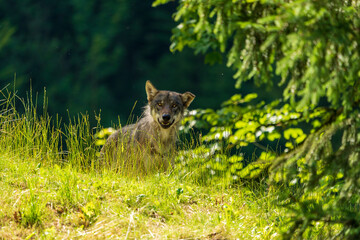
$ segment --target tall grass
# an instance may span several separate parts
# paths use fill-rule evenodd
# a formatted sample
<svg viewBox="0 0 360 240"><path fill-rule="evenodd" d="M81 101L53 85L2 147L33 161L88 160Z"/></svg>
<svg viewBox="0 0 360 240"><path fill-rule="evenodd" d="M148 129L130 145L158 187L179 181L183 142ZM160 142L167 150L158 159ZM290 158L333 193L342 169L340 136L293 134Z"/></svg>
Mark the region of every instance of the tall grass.
<svg viewBox="0 0 360 240"><path fill-rule="evenodd" d="M99 148L95 143L94 133L97 131L98 127L91 127L88 115L80 114L76 117L72 118L69 117L67 124L63 124L61 120L58 116L54 118L48 115L46 111L47 108L45 99L42 109L42 113L40 115L37 105L37 100L34 101L31 91L27 100L21 99L14 94L5 90L0 91L2 98L0 101L1 133L0 144L2 151L16 155L24 159L31 159L46 164L68 164L75 168L93 168L96 161ZM44 98L46 99L46 93Z"/></svg>
<svg viewBox="0 0 360 240"><path fill-rule="evenodd" d="M98 166L99 162L97 161L99 148L96 144L95 134L100 125L98 122L98 126L93 128L91 127L88 115L80 114L76 118L70 119L69 124L65 125L63 134L66 140L65 139L67 149L66 160L71 166L84 169L89 169L94 170Z"/></svg>
<svg viewBox="0 0 360 240"><path fill-rule="evenodd" d="M59 120L53 121L51 119L45 111L42 115L39 115L31 94L27 101L20 99L14 94L3 89L0 93L2 97L0 101L1 132L0 145L2 152L17 156L23 158L35 160L46 163L57 161L61 159L61 142L62 137ZM16 103L20 103L23 111L21 113L16 110ZM46 110L45 105L43 110Z"/></svg>

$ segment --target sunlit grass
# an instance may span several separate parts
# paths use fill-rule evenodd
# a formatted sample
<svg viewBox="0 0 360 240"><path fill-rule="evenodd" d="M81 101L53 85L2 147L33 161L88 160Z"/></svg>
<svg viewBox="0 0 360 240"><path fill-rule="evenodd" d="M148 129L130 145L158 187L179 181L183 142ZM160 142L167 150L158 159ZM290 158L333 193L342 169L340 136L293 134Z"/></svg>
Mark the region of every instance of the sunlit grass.
<svg viewBox="0 0 360 240"><path fill-rule="evenodd" d="M131 174L120 174L115 170L101 165L98 161L99 147L94 136L100 127L90 128L89 116L83 115L71 120L69 124L62 124L57 118L53 118L44 113L39 115L33 102L24 102L19 106L15 106L16 95L2 92L3 96L1 113L0 154L0 216L0 238L8 239L17 238L34 238L38 239L69 238L94 239L117 238L126 239L151 238L194 239L198 238L219 239L223 238L234 239L272 239L279 236L278 230L282 223L283 210L276 206L276 193L278 189L261 182L246 182L235 185L223 184L208 184L194 176L201 165L189 165L186 175L181 174L182 164L177 165L169 171L144 175L139 178ZM187 156L183 161L192 162L191 157ZM17 112L16 108L24 109L23 113Z"/></svg>
<svg viewBox="0 0 360 240"><path fill-rule="evenodd" d="M256 236L261 239L276 235L279 211L272 203L272 196L270 192L261 194L245 187L223 189L212 186L202 186L189 182L183 182L163 174L149 176L144 179L127 178L108 171L86 173L67 167L38 167L34 164L23 163L27 167L22 170L23 178L13 169L2 173L4 180L0 183L3 194L0 200L0 204L7 207L1 209L2 227L0 231L0 236L6 237L8 233L12 233L16 236L25 238L34 232L37 237L44 236L52 232L53 236L64 237L99 237L160 238L202 238L214 236L226 238L232 238L239 237L245 239ZM6 168L11 167L12 162L7 162ZM30 185L28 179L33 179Z"/></svg>

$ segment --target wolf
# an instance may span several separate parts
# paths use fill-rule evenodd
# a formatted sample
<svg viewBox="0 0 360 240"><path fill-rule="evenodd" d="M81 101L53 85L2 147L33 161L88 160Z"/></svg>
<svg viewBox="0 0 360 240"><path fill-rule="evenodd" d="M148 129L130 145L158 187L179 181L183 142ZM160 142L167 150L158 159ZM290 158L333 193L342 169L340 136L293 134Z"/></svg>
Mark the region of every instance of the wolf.
<svg viewBox="0 0 360 240"><path fill-rule="evenodd" d="M148 172L152 169L162 169L166 170L173 162L171 156L175 149L179 127L185 111L194 99L195 95L190 92L180 93L172 91L162 90L157 90L150 81L147 81L145 87L148 103L144 108L143 116L134 124L128 125L114 132L107 140L101 151L101 155L111 162L121 159L123 167L132 167L135 169L142 169ZM134 157L136 160L134 163Z"/></svg>

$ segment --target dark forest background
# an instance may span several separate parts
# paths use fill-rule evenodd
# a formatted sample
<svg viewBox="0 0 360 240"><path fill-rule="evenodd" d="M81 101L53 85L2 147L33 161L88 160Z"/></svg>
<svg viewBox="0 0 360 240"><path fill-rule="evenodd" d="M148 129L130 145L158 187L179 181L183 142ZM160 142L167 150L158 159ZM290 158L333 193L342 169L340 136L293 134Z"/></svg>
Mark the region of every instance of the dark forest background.
<svg viewBox="0 0 360 240"><path fill-rule="evenodd" d="M145 81L150 79L157 88L182 92L192 91L197 97L190 108L218 108L222 102L237 92L245 93L254 92L254 87L248 83L238 90L234 88L235 81L231 78L234 72L226 67L225 62L211 66L204 64L204 56L194 55L192 50L185 50L180 53L173 53L169 51L171 31L176 25L171 16L176 7L175 3L155 8L151 7L152 1L136 0L66 0L60 1L38 0L13 0L0 2L0 80L1 88L7 86L13 90L14 84L19 96L24 98L31 87L33 93L38 93L40 104L45 88L48 99L48 110L51 115L58 113L66 120L69 110L70 116L87 112L92 116L101 111L102 125L107 126L118 121L118 115L122 123L126 123L136 101L134 115L141 113L141 107L146 104ZM260 95L263 98L274 98L276 94L263 91Z"/></svg>

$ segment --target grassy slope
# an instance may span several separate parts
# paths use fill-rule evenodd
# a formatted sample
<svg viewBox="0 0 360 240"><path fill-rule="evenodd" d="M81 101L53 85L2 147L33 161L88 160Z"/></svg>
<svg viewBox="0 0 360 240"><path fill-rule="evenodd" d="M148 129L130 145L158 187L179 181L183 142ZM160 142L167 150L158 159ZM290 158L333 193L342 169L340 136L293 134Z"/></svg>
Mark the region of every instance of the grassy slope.
<svg viewBox="0 0 360 240"><path fill-rule="evenodd" d="M217 185L202 185L190 178L181 178L176 172L151 175L139 178L120 175L105 168L97 169L87 162L96 158L97 149L87 116L79 116L61 129L59 122L46 116L39 116L32 104L24 104L25 113L21 114L16 111L14 105L15 96L8 93L1 92L4 98L0 104L0 239L111 239L115 238L126 239L152 238L159 239L173 238L192 239L198 238L205 239L237 238L244 239L269 239L277 236L278 227L282 225L281 221L283 213L274 205L275 193L260 184L251 186L247 185L228 187L222 186L221 182ZM69 151L63 152L62 145L65 141Z"/></svg>
<svg viewBox="0 0 360 240"><path fill-rule="evenodd" d="M271 204L271 195L262 195L256 191L251 191L244 187L232 188L224 188L213 186L200 186L194 183L179 180L176 176L161 174L146 177L142 179L130 179L105 170L101 173L78 171L75 167L65 166L61 167L57 165L39 166L38 162L31 159L22 159L12 156L2 154L0 158L0 188L2 193L0 197L0 238L11 239L30 237L47 239L56 238L70 238L79 237L84 239L123 238L184 238L190 239L199 238L207 238L211 239L228 238L252 239L250 238L266 239L276 235L276 224L279 214L278 209Z"/></svg>

